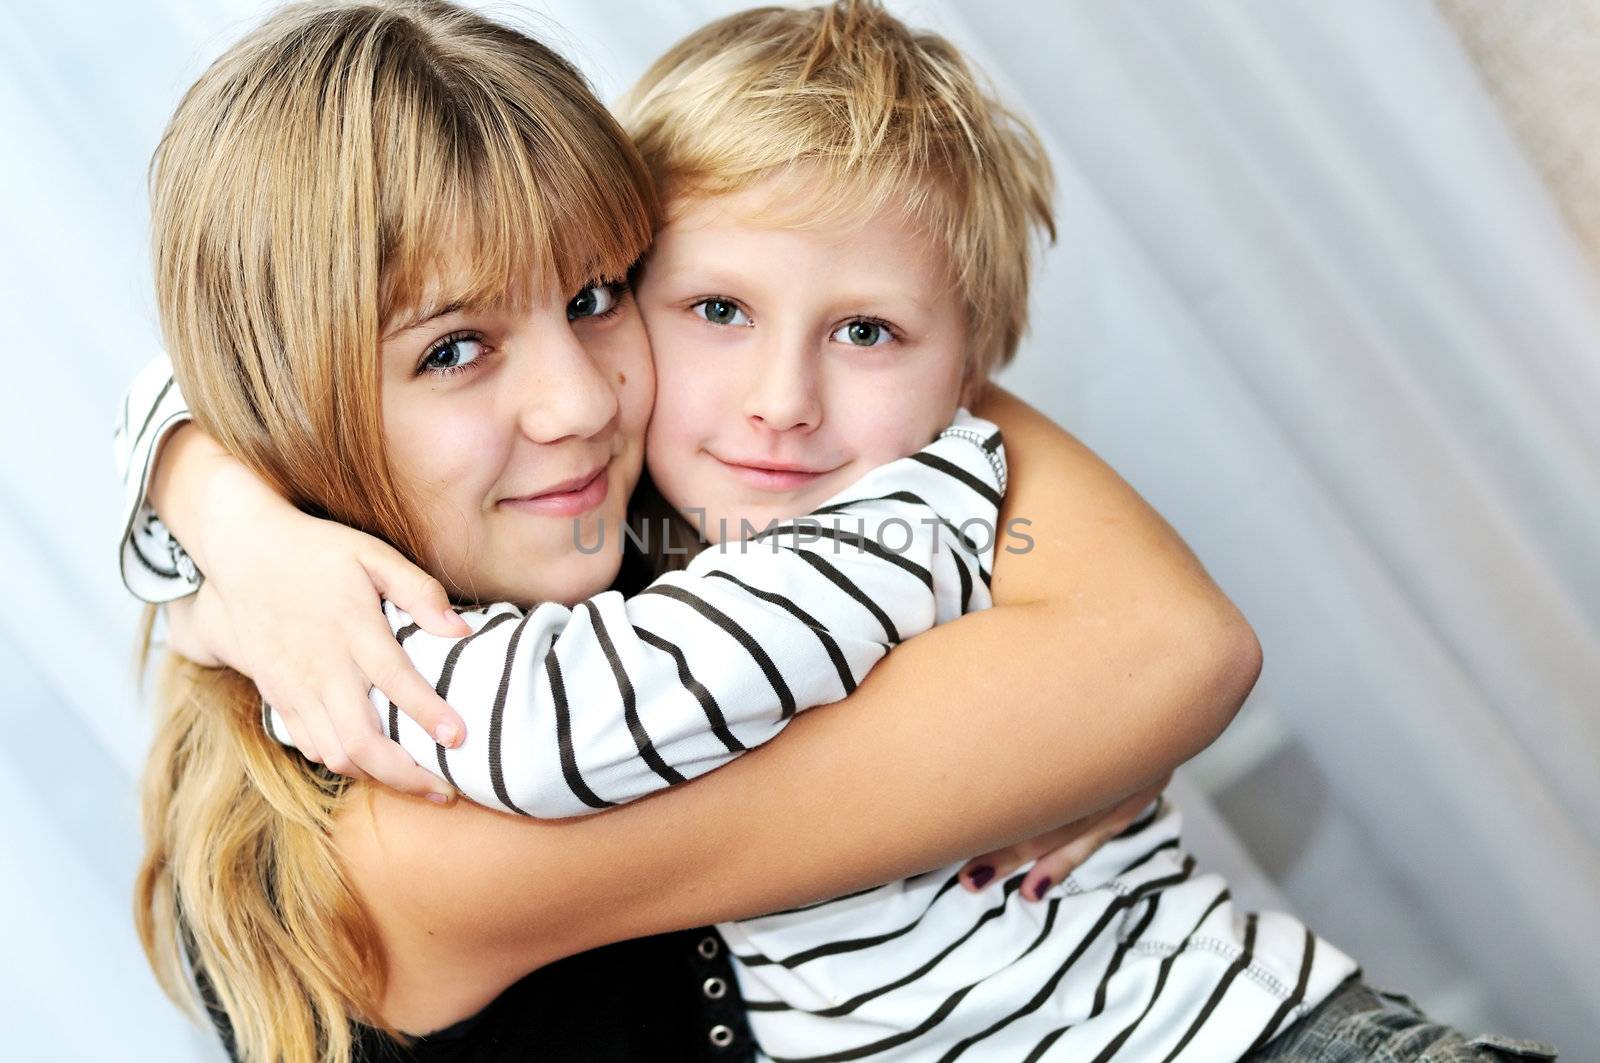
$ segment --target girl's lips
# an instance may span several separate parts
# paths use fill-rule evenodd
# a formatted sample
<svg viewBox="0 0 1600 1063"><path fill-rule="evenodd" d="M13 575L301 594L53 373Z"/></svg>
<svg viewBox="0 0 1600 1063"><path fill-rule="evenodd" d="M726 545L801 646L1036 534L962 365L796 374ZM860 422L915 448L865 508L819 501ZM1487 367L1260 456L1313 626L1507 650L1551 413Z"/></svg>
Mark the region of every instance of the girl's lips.
<svg viewBox="0 0 1600 1063"><path fill-rule="evenodd" d="M809 486L824 476L828 475L828 471L801 471L777 469L746 465L727 461L712 455L714 460L747 485L766 491L783 492L792 491Z"/></svg>
<svg viewBox="0 0 1600 1063"><path fill-rule="evenodd" d="M527 513L544 516L574 517L583 515L599 506L607 497L609 486L608 463L596 471L586 483L570 490L553 492L530 497L504 499L500 504Z"/></svg>

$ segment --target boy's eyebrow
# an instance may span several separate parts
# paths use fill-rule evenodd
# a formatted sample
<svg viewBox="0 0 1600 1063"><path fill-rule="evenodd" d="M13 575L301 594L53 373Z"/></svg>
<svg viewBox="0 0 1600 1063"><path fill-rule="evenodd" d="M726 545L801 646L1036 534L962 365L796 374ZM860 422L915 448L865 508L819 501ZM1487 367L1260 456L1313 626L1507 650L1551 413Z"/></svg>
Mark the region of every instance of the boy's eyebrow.
<svg viewBox="0 0 1600 1063"><path fill-rule="evenodd" d="M924 313L931 313L935 307L934 303L923 298L909 289L894 289L888 292L890 296L903 299L911 304Z"/></svg>
<svg viewBox="0 0 1600 1063"><path fill-rule="evenodd" d="M724 272L718 267L699 267L689 263L675 268L664 268L655 275L675 284L695 283L698 294L707 294L719 289L726 289L732 295L736 289L749 288L751 283L748 277L735 271ZM933 313L936 303L918 294L915 288L903 286L892 280L887 280L884 287L870 292L871 296L909 303L921 313Z"/></svg>
<svg viewBox="0 0 1600 1063"><path fill-rule="evenodd" d="M425 310L419 313L419 316L407 323L391 330L383 336L383 340L388 340L406 332L416 329L440 317L455 313L464 308L466 304L465 300L455 299L442 306Z"/></svg>
<svg viewBox="0 0 1600 1063"><path fill-rule="evenodd" d="M884 288L870 291L868 298L885 300L891 302L903 302L908 304L921 314L932 314L935 310L935 302L921 297L914 289L896 286L889 286Z"/></svg>

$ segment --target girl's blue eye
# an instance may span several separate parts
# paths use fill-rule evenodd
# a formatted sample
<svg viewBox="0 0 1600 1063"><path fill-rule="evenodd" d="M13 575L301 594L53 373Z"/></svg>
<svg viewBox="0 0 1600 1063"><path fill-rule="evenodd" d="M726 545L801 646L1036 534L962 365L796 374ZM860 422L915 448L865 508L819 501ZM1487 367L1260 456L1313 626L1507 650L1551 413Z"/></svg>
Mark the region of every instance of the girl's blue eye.
<svg viewBox="0 0 1600 1063"><path fill-rule="evenodd" d="M750 320L743 310L730 300L721 298L709 298L695 304L690 308L709 323L721 326L747 326L751 324Z"/></svg>
<svg viewBox="0 0 1600 1063"><path fill-rule="evenodd" d="M834 333L831 338L838 342L845 343L861 347L877 347L892 341L893 335L889 328L877 322L864 319L858 319L843 326Z"/></svg>
<svg viewBox="0 0 1600 1063"><path fill-rule="evenodd" d="M592 285L582 290L567 304L567 316L569 320L592 317L604 317L615 308L624 286L614 283L602 283Z"/></svg>
<svg viewBox="0 0 1600 1063"><path fill-rule="evenodd" d="M447 374L462 370L474 364L482 356L484 345L480 337L470 332L446 336L427 351L419 367L420 371Z"/></svg>

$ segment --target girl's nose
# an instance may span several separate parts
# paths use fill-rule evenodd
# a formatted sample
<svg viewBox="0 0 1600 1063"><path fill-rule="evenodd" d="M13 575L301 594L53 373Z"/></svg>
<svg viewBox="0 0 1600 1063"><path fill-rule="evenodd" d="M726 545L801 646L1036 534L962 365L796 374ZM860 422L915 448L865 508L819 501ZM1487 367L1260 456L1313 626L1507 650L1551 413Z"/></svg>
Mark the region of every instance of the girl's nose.
<svg viewBox="0 0 1600 1063"><path fill-rule="evenodd" d="M557 327L544 334L538 341L542 348L527 360L532 368L520 414L522 432L537 443L552 443L571 438L589 438L602 434L616 424L621 407L610 376L604 372L570 328Z"/></svg>

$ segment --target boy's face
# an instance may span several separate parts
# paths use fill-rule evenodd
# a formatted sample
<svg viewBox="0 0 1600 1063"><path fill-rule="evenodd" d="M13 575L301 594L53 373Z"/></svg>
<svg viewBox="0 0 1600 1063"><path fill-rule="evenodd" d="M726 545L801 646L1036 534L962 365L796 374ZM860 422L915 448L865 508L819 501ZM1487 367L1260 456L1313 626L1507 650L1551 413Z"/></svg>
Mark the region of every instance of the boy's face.
<svg viewBox="0 0 1600 1063"><path fill-rule="evenodd" d="M960 399L967 325L939 243L892 209L847 224L788 227L761 224L762 208L776 195L793 195L793 186L766 183L738 193L681 203L658 237L637 293L656 359L657 397L647 436L647 467L666 499L681 512L704 509L703 533L710 542L739 537L741 519L757 527L808 512L872 468L917 451L950 422Z"/></svg>

